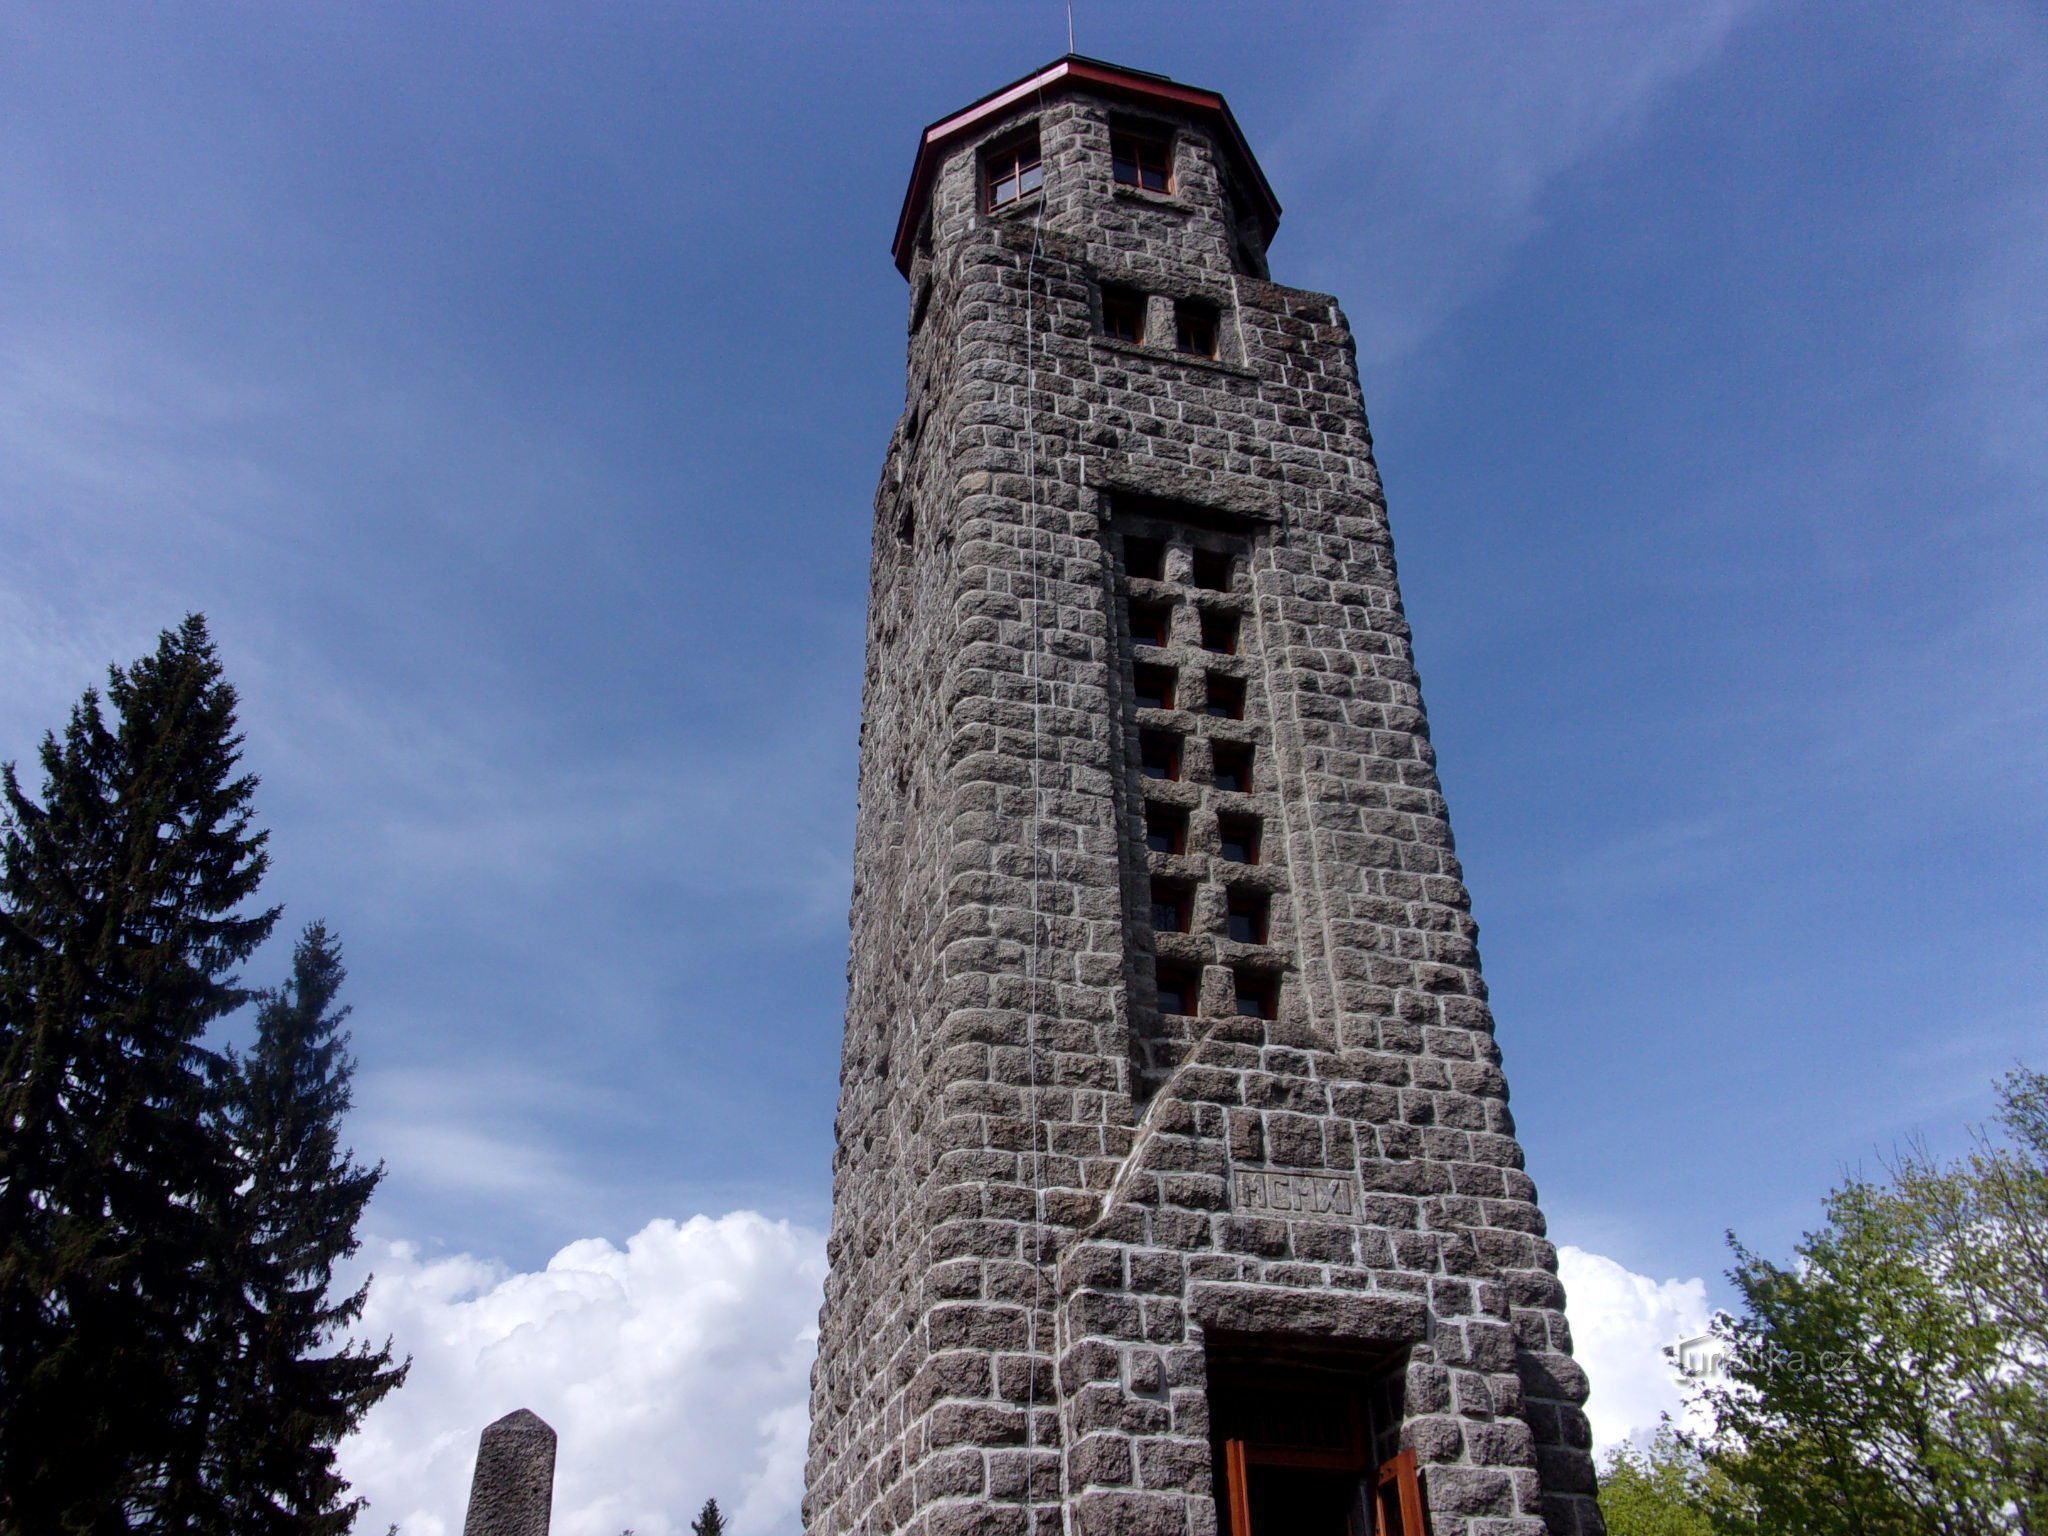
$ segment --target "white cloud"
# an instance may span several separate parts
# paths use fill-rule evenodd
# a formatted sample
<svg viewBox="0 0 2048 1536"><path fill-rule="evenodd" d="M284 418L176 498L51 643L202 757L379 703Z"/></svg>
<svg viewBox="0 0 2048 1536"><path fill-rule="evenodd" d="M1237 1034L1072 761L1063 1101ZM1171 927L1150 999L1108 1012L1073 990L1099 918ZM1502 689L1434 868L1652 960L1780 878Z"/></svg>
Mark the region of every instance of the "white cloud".
<svg viewBox="0 0 2048 1536"><path fill-rule="evenodd" d="M1637 1274L1610 1258L1573 1247L1559 1247L1559 1274L1567 1292L1575 1356L1590 1378L1592 1390L1587 1407L1597 1449L1603 1451L1629 1438L1634 1431L1653 1429L1662 1413L1679 1418L1683 1403L1676 1379L1662 1352L1665 1345L1705 1330L1710 1314L1705 1285L1700 1278L1656 1280Z"/></svg>
<svg viewBox="0 0 2048 1536"><path fill-rule="evenodd" d="M376 1276L361 1332L413 1355L412 1375L341 1447L342 1470L370 1506L357 1528L378 1533L395 1520L405 1536L450 1536L461 1529L478 1436L486 1424L519 1407L531 1408L559 1434L553 1529L561 1536L680 1536L706 1497L716 1497L740 1536L796 1532L807 1429L807 1393L824 1265L822 1238L799 1227L742 1210L719 1217L652 1221L620 1248L600 1238L572 1242L537 1273L515 1273L467 1254L428 1259L406 1242L365 1246Z"/></svg>
<svg viewBox="0 0 2048 1536"><path fill-rule="evenodd" d="M396 1520L405 1536L450 1536L461 1528L478 1435L487 1423L521 1406L539 1413L560 1435L553 1524L560 1536L680 1536L706 1497L717 1496L741 1536L796 1532L808 1425L807 1396L824 1259L819 1235L749 1210L718 1217L652 1221L621 1248L599 1238L572 1242L535 1273L516 1273L466 1254L429 1259L408 1243L367 1244L377 1276L361 1332L413 1354L413 1374L341 1448L343 1473L372 1504L358 1527L369 1533ZM1598 1448L1611 1447L1683 1406L1662 1347L1705 1328L1710 1311L1703 1280L1652 1280L1598 1254L1567 1246L1558 1251L1580 1361L1593 1381L1589 1411Z"/></svg>

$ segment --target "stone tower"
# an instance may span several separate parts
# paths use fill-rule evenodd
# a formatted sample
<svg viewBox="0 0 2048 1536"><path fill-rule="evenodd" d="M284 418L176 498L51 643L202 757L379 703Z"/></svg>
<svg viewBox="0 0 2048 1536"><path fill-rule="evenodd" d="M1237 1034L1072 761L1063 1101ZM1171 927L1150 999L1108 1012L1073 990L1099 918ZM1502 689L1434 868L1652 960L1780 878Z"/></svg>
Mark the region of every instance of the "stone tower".
<svg viewBox="0 0 2048 1536"><path fill-rule="evenodd" d="M1561 1287L1515 1131L1411 655L1349 330L1334 300L1267 280L1278 205L1221 96L1071 55L932 126L921 140L894 247L910 287L908 397L876 498L848 1003L831 1238L804 1512L809 1532L1112 1536L1513 1536L1601 1530Z"/></svg>

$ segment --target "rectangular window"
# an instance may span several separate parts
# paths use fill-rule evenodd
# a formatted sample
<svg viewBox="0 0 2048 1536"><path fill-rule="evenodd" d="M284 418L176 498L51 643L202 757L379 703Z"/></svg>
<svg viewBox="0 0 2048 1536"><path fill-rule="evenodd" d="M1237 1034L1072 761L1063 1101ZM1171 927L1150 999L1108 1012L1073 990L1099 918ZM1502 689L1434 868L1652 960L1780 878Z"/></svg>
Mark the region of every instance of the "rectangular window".
<svg viewBox="0 0 2048 1536"><path fill-rule="evenodd" d="M1240 619L1236 613L1212 610L1203 610L1200 623L1202 647L1214 653L1226 655L1238 654Z"/></svg>
<svg viewBox="0 0 2048 1536"><path fill-rule="evenodd" d="M1266 1019L1277 1018L1278 979L1265 973L1239 971L1234 973L1235 1009L1239 1016Z"/></svg>
<svg viewBox="0 0 2048 1536"><path fill-rule="evenodd" d="M1137 131L1112 129L1110 138L1114 180L1118 183L1160 193L1171 192L1171 159L1170 144L1165 138Z"/></svg>
<svg viewBox="0 0 2048 1536"><path fill-rule="evenodd" d="M1165 604L1133 600L1129 605L1130 628L1132 640L1136 644L1163 647L1169 644L1171 608Z"/></svg>
<svg viewBox="0 0 2048 1536"><path fill-rule="evenodd" d="M1240 892L1232 891L1228 899L1227 935L1232 941L1245 944L1263 945L1268 942L1270 901L1265 892Z"/></svg>
<svg viewBox="0 0 2048 1536"><path fill-rule="evenodd" d="M1218 817L1219 855L1225 860L1254 866L1260 862L1261 824L1256 816L1227 815Z"/></svg>
<svg viewBox="0 0 2048 1536"><path fill-rule="evenodd" d="M1234 560L1229 552L1198 549L1193 552L1193 577L1196 585L1209 590L1228 591L1232 588Z"/></svg>
<svg viewBox="0 0 2048 1536"><path fill-rule="evenodd" d="M1214 787L1222 792L1249 793L1253 787L1253 749L1250 744L1214 742L1211 749Z"/></svg>
<svg viewBox="0 0 2048 1536"><path fill-rule="evenodd" d="M1234 720L1245 719L1246 685L1242 679L1212 672L1206 675L1206 691L1205 713L1212 717Z"/></svg>
<svg viewBox="0 0 2048 1536"><path fill-rule="evenodd" d="M1190 927L1192 904L1192 892L1186 886L1155 880L1151 884L1150 905L1154 932L1188 932Z"/></svg>
<svg viewBox="0 0 2048 1536"><path fill-rule="evenodd" d="M1147 730L1140 732L1140 760L1141 772L1144 777L1172 781L1179 779L1181 774L1181 738L1177 733Z"/></svg>
<svg viewBox="0 0 2048 1536"><path fill-rule="evenodd" d="M1136 706L1142 709L1172 710L1175 706L1175 671L1169 667L1141 664L1134 667L1134 690Z"/></svg>
<svg viewBox="0 0 2048 1536"><path fill-rule="evenodd" d="M984 158L985 206L990 212L1008 206L1041 189L1043 178L1038 134L1034 131L1010 140L987 152Z"/></svg>
<svg viewBox="0 0 2048 1536"><path fill-rule="evenodd" d="M1144 340L1146 302L1145 295L1134 290L1105 287L1101 294L1103 334L1109 338L1135 345L1142 344Z"/></svg>
<svg viewBox="0 0 2048 1536"><path fill-rule="evenodd" d="M1162 540L1132 537L1127 537L1123 544L1126 576L1156 580L1163 578L1165 549Z"/></svg>
<svg viewBox="0 0 2048 1536"><path fill-rule="evenodd" d="M1148 802L1145 807L1146 845L1149 851L1161 854L1178 856L1185 852L1188 815L1185 809L1157 802Z"/></svg>
<svg viewBox="0 0 2048 1536"><path fill-rule="evenodd" d="M1162 1014L1189 1015L1196 1011L1199 999L1199 974L1191 968L1179 965L1160 964L1156 971L1157 1010Z"/></svg>
<svg viewBox="0 0 2048 1536"><path fill-rule="evenodd" d="M1143 186L1148 193L1170 193L1174 188L1174 146L1158 135L1125 129L1110 129L1110 166L1117 180L1126 186Z"/></svg>
<svg viewBox="0 0 2048 1536"><path fill-rule="evenodd" d="M1213 359L1217 356L1218 318L1216 310L1211 306L1193 301L1182 301L1176 304L1176 350L1183 354Z"/></svg>

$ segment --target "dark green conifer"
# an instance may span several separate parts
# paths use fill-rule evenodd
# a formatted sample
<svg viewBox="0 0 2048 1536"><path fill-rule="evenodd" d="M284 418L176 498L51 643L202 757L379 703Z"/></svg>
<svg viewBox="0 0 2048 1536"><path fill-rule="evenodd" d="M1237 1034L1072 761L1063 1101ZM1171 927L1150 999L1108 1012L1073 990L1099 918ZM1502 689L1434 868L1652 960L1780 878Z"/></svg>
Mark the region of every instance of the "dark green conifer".
<svg viewBox="0 0 2048 1536"><path fill-rule="evenodd" d="M714 1497L706 1501L697 1519L690 1522L690 1527L695 1536L724 1536L725 1521L716 1501Z"/></svg>
<svg viewBox="0 0 2048 1536"><path fill-rule="evenodd" d="M229 1052L222 1069L221 1126L235 1158L237 1181L230 1226L235 1236L220 1311L225 1390L210 1442L214 1448L208 1481L217 1487L225 1528L241 1533L344 1533L363 1501L342 1499L348 1486L335 1467L334 1446L376 1401L400 1384L408 1366L392 1364L390 1348L360 1344L323 1353L363 1311L368 1283L338 1301L327 1296L335 1264L357 1250L356 1225L383 1171L358 1166L338 1139L341 1120L350 1107L353 1064L341 1026L350 1010L336 1002L345 974L338 941L316 922L298 940L289 982L261 1000L256 1043L246 1058Z"/></svg>
<svg viewBox="0 0 2048 1536"><path fill-rule="evenodd" d="M206 1111L211 1057L202 1042L207 1026L248 999L232 972L271 931L276 911L243 911L265 871L264 834L252 826L253 777L239 773L234 691L225 681L201 617L162 635L156 653L110 674L111 725L91 691L74 710L63 736L44 739L41 800L25 793L11 764L0 775L0 1396L0 1529L77 1533L158 1527L205 1434L201 1355L232 1175Z"/></svg>

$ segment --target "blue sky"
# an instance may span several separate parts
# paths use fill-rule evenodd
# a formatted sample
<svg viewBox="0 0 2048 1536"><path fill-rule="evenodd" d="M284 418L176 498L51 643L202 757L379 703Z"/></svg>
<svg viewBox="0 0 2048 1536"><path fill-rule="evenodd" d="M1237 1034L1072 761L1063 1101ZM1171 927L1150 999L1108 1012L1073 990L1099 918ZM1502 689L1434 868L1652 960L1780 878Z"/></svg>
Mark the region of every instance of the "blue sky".
<svg viewBox="0 0 2048 1536"><path fill-rule="evenodd" d="M621 1243L659 1219L755 1211L815 1234L829 1207L870 495L901 397L905 291L886 249L920 127L1064 50L1060 5L70 5L0 10L0 756L24 759L81 689L193 607L210 614L243 710L288 924L325 916L347 943L360 1070L355 1141L390 1172L369 1218L378 1242L527 1276L578 1239ZM1768 3L1479 6L1082 4L1080 49L1226 92L1285 207L1274 276L1339 295L1353 321L1441 765L1475 901L1518 1117L1556 1236L1645 1277L1718 1277L1724 1228L1782 1254L1835 1179L1914 1133L1953 1148L2003 1066L2043 1057L2048 543L2048 15L1996 0L1905 10Z"/></svg>

